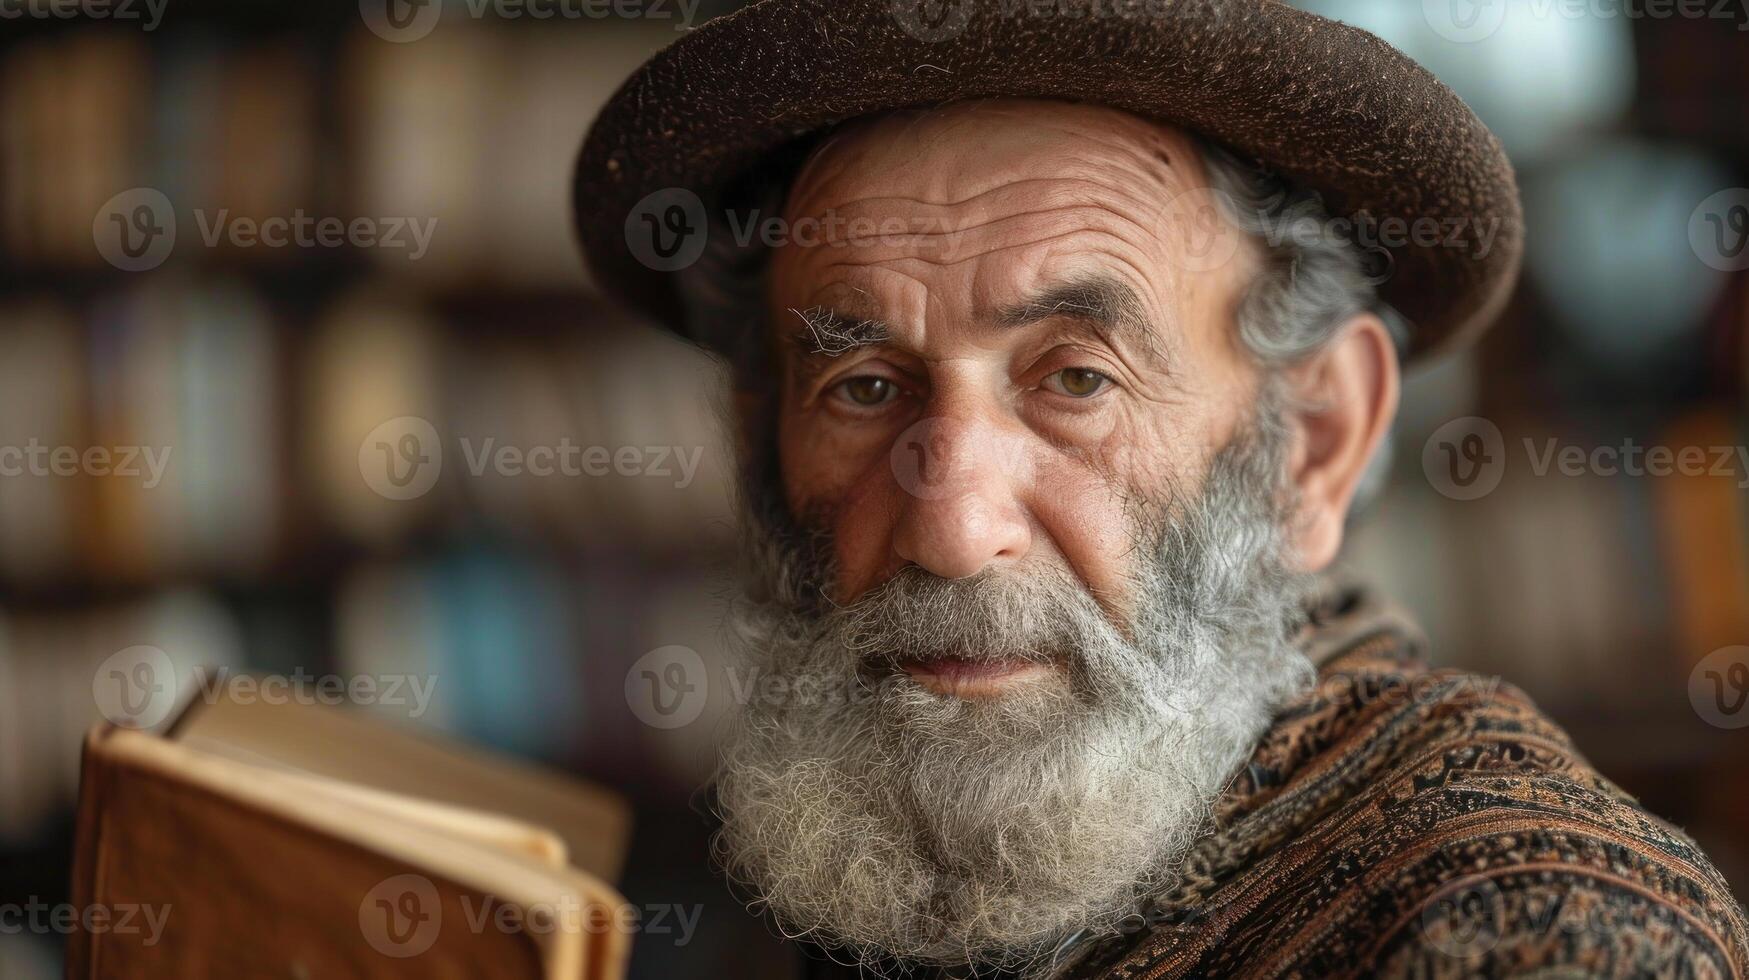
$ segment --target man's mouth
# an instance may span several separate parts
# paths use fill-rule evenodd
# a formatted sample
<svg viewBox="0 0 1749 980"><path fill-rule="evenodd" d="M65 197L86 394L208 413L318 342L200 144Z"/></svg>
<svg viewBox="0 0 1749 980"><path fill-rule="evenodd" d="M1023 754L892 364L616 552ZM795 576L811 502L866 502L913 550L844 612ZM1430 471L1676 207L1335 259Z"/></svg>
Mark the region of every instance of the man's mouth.
<svg viewBox="0 0 1749 980"><path fill-rule="evenodd" d="M1022 685L1048 680L1057 673L1056 667L1049 663L1021 657L997 658L973 658L954 656L899 660L897 666L920 686L934 694L972 700L999 697Z"/></svg>

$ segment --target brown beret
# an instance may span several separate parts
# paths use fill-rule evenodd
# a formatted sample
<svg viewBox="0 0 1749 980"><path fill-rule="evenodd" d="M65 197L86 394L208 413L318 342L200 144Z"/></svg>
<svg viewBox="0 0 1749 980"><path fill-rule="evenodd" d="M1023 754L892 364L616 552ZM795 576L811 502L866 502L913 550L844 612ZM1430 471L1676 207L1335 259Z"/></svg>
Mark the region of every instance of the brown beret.
<svg viewBox="0 0 1749 980"><path fill-rule="evenodd" d="M1389 252L1391 271L1380 296L1411 322L1411 358L1471 339L1499 312L1516 279L1522 248L1522 214L1513 171L1498 141L1452 91L1408 57L1367 32L1268 0L762 0L734 13L713 19L656 55L633 74L600 113L582 148L574 183L575 218L586 257L600 286L683 334L689 333L674 273L697 250L649 252L662 234L705 234L702 215L638 213L675 195L717 207L725 187L810 134L872 112L989 97L1051 98L1102 104L1192 130L1321 193L1330 214L1352 218Z"/></svg>

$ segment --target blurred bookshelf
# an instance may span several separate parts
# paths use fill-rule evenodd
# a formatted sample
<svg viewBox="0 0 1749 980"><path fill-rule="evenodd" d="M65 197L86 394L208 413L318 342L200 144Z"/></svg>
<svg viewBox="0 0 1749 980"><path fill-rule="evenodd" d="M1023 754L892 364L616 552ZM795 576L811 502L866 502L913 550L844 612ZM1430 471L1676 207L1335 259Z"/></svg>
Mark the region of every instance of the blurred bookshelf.
<svg viewBox="0 0 1749 980"><path fill-rule="evenodd" d="M673 22L476 20L452 3L439 29L416 43L392 44L368 31L356 3L240 4L186 0L150 33L110 22L8 20L0 53L0 445L169 448L161 473L80 475L0 480L0 902L64 901L80 735L97 717L93 677L106 656L141 643L165 649L179 667L437 678L423 723L613 785L647 810L686 815L652 824L665 839L638 839L628 898L690 865L707 881L702 822L686 805L710 758L708 730L655 731L625 709L626 666L650 648L686 642L711 657L733 538L718 366L691 348L610 311L586 279L569 224L570 167L590 119L631 68L677 35ZM428 248L239 246L202 237L218 214L230 222L302 215L432 222ZM114 195L141 186L164 193L177 215L177 245L162 266L133 274L107 264L94 243L93 222ZM437 484L415 499L388 499L361 477L360 450L375 426L406 415L431 422L444 455ZM637 449L648 472L480 469L480 447ZM24 935L0 942L0 976L57 975L58 942ZM718 912L693 953L738 941ZM658 949L639 951L638 976L672 973Z"/></svg>

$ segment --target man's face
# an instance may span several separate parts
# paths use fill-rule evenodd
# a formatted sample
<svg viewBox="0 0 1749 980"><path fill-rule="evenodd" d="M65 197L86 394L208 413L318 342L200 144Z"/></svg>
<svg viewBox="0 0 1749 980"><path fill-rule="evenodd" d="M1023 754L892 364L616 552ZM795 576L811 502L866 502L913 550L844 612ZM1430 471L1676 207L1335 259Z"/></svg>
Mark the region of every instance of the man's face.
<svg viewBox="0 0 1749 980"><path fill-rule="evenodd" d="M781 366L776 402L779 486L750 486L751 573L731 630L765 691L739 707L716 782L723 864L797 933L839 943L850 955L1022 964L1076 930L1108 928L1151 888L1166 887L1221 787L1309 668L1285 636L1304 584L1283 562L1284 471L1290 450L1276 386L1251 365L1235 338L1234 305L1253 261L1212 208L1194 148L1176 134L1107 110L1005 101L884 119L840 135L803 167L786 210L792 223L812 215L829 236L874 230L872 240L782 247L769 273L769 312Z"/></svg>
<svg viewBox="0 0 1749 980"><path fill-rule="evenodd" d="M1112 110L1059 103L998 101L888 117L845 133L818 152L793 186L785 216L800 233L815 218L832 244L793 244L776 251L769 281L769 314L782 367L777 436L783 488L792 512L824 525L835 545L835 599L850 603L909 564L949 580L995 570L1052 568L1073 576L1117 617L1126 614L1135 508L1196 489L1213 453L1228 442L1256 395L1257 371L1236 340L1233 310L1254 263L1215 211L1197 152L1183 135ZM967 694L992 693L1026 672L964 671L919 679Z"/></svg>

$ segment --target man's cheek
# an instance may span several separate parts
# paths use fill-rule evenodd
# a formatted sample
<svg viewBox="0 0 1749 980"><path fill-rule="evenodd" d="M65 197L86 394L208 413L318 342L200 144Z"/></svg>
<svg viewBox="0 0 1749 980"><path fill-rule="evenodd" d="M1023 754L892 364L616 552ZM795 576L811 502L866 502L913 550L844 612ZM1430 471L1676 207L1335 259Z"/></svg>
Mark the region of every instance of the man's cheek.
<svg viewBox="0 0 1749 980"><path fill-rule="evenodd" d="M869 482L882 479L885 456L877 434L815 425L787 427L780 440L781 467L786 497L793 513L799 515L822 509L841 510L851 505L851 498L866 490Z"/></svg>
<svg viewBox="0 0 1749 980"><path fill-rule="evenodd" d="M901 505L894 494L893 483L870 480L847 494L832 515L831 527L837 573L835 600L842 603L852 602L896 573L902 565L893 548L893 536Z"/></svg>
<svg viewBox="0 0 1749 980"><path fill-rule="evenodd" d="M1128 594L1137 554L1137 529L1131 506L1131 493L1092 470L1059 462L1056 466L1041 468L1039 486L1046 489L1034 495L1032 511L1051 546L1060 553L1060 559L1108 608L1117 604Z"/></svg>
<svg viewBox="0 0 1749 980"><path fill-rule="evenodd" d="M1030 463L1040 485L1054 495L1065 486L1086 487L1085 496L1102 487L1111 497L1128 499L1151 498L1169 479L1169 460L1161 436L1154 428L1138 425L1131 412L1121 411L1110 413L1094 438L1081 433L1059 442L1037 441L1032 448Z"/></svg>
<svg viewBox="0 0 1749 980"><path fill-rule="evenodd" d="M856 595L879 580L874 580L891 549L893 525L900 508L900 492L885 463L885 454L839 440L814 438L786 444L783 468L784 488L791 516L803 529L824 532L834 544L832 558L838 571L838 598L844 602L847 589Z"/></svg>
<svg viewBox="0 0 1749 980"><path fill-rule="evenodd" d="M1114 485L1123 489L1136 505L1165 506L1196 494L1209 461L1224 442L1212 412L1203 406L1160 409L1148 405L1148 410L1132 410L1098 449L1094 467Z"/></svg>

